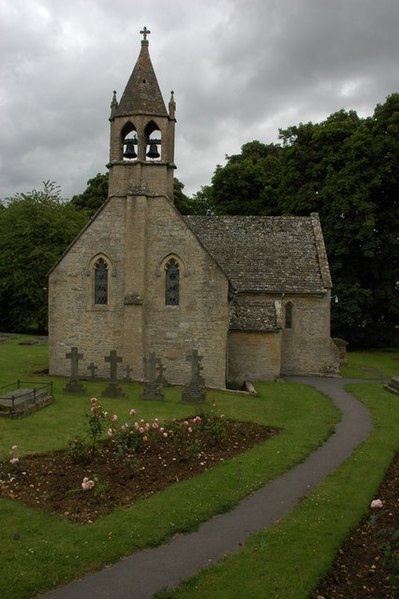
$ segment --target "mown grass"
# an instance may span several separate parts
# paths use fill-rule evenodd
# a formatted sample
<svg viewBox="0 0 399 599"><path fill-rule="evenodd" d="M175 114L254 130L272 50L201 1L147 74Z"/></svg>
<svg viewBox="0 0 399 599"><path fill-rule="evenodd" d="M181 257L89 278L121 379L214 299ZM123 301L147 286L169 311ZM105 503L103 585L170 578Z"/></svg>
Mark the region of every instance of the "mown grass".
<svg viewBox="0 0 399 599"><path fill-rule="evenodd" d="M238 599L242 597L284 599L307 599L326 574L344 540L366 514L371 500L379 485L394 455L399 449L399 421L398 398L384 390L380 384L360 384L348 386L348 390L365 403L372 415L374 429L370 436L344 464L330 475L305 499L274 527L251 536L243 548L189 580L173 593L173 599L218 597L218 599Z"/></svg>
<svg viewBox="0 0 399 599"><path fill-rule="evenodd" d="M257 385L260 397L250 397L232 393L211 391L207 395L207 404L214 400L228 418L260 423L284 429L276 437L231 460L225 462L197 477L172 486L148 499L139 501L130 507L118 509L90 525L79 525L10 500L0 499L0 516L2 527L0 550L2 573L0 580L0 596L4 599L22 599L64 583L89 571L97 569L139 549L160 544L178 532L192 530L216 513L224 512L260 486L301 461L327 438L339 416L329 400L308 387L291 383L264 383ZM0 455L7 460L11 445L17 445L23 460L23 454L64 448L73 435L83 433L90 396L99 396L104 383L87 383L87 395L80 397L64 393L65 379L54 379L56 403L22 420L0 420ZM123 385L128 397L122 400L103 399L105 408L123 417L135 406L139 417L164 419L194 415L197 409L181 403L179 388L167 388L165 402L144 402L139 400L140 384ZM0 344L0 384L7 384L17 378L37 379L31 370L43 370L47 364L47 350L45 346L18 346L18 338ZM50 380L45 375L40 380Z"/></svg>
<svg viewBox="0 0 399 599"><path fill-rule="evenodd" d="M378 379L386 377L391 377L398 374L399 370L399 351L393 348L392 349L373 351L364 351L348 352L347 357L347 364L341 368L341 375L345 377L355 378Z"/></svg>

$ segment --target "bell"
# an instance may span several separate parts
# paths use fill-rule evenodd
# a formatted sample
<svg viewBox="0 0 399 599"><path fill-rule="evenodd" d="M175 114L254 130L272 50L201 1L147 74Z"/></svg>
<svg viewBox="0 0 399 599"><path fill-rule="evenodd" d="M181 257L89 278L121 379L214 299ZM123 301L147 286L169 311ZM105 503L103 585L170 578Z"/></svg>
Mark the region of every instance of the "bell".
<svg viewBox="0 0 399 599"><path fill-rule="evenodd" d="M146 156L152 159L159 158L160 156L160 155L157 148L157 144L155 143L150 143L150 148Z"/></svg>
<svg viewBox="0 0 399 599"><path fill-rule="evenodd" d="M132 159L137 158L137 153L135 152L134 141L132 140L127 140L126 145L126 149L124 153L123 152L123 157L127 159Z"/></svg>

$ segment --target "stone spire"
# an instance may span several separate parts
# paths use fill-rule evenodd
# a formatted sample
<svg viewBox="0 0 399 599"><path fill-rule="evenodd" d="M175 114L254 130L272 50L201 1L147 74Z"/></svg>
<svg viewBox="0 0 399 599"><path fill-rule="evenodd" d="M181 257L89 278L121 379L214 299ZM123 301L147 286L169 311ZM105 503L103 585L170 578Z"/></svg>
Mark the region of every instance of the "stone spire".
<svg viewBox="0 0 399 599"><path fill-rule="evenodd" d="M141 50L138 59L121 98L119 105L114 111L113 117L126 116L137 114L142 114L158 116L167 116L167 112L153 67L151 61L148 48L149 44L147 36L150 32L146 27L140 32L143 36L141 43Z"/></svg>

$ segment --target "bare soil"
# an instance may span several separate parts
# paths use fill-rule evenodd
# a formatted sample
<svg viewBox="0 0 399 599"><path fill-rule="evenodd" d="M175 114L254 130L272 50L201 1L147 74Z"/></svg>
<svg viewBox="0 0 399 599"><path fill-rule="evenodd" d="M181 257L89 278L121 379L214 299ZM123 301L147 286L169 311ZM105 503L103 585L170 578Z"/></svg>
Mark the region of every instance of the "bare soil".
<svg viewBox="0 0 399 599"><path fill-rule="evenodd" d="M195 476L217 464L241 453L276 434L277 430L252 423L225 422L226 439L216 441L207 431L197 432L194 440L185 429L166 440L159 436L151 436L142 451L121 456L112 440L102 442L95 453L76 463L69 452L54 452L25 456L13 465L8 462L0 463L0 496L17 500L29 505L58 514L70 520L82 523L88 523L120 506L130 505L138 499L147 497L175 483ZM83 491L82 484L84 477L94 482L93 488Z"/></svg>
<svg viewBox="0 0 399 599"><path fill-rule="evenodd" d="M25 456L14 466L7 462L0 463L0 496L13 499L55 513L75 522L90 523L100 516L111 512L115 507L129 505L140 498L146 497L175 483L197 475L207 469L246 450L276 434L278 430L249 423L226 422L227 438L217 443L212 437L204 432L195 444L187 434L178 435L166 442L160 438L154 438L142 451L123 457L117 452L112 440L102 443L90 460L75 463L68 452L57 452ZM337 559L327 577L312 595L312 599L399 599L399 453L393 461L375 498L382 500L382 508L370 508L367 516L339 550ZM81 486L84 476L95 483L93 487L85 492Z"/></svg>
<svg viewBox="0 0 399 599"><path fill-rule="evenodd" d="M398 599L399 595L399 454L397 454L390 467L375 497L381 500L383 504L381 508L370 508L367 516L350 536L338 552L337 559L329 574L317 590L312 596L313 599Z"/></svg>

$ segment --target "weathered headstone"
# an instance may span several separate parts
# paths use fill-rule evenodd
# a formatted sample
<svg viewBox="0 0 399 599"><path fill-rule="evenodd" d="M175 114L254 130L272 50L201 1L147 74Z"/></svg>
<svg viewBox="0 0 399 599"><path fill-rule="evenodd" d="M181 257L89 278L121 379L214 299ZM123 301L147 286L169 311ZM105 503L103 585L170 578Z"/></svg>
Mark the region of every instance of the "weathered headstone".
<svg viewBox="0 0 399 599"><path fill-rule="evenodd" d="M92 380L96 378L96 373L97 367L92 361L89 366L87 368L90 372L90 379L92 379Z"/></svg>
<svg viewBox="0 0 399 599"><path fill-rule="evenodd" d="M117 356L117 352L114 350L112 350L109 356L104 356L104 361L110 363L110 381L106 389L102 393L102 397L124 397L125 395L120 386L118 382L117 375L117 367L118 363L122 362L122 358Z"/></svg>
<svg viewBox="0 0 399 599"><path fill-rule="evenodd" d="M72 393L77 393L81 394L86 393L85 387L80 383L79 379L78 368L79 360L83 358L83 354L79 352L77 347L72 347L70 352L65 355L67 359L71 360L71 373L69 381L64 388L64 391Z"/></svg>
<svg viewBox="0 0 399 599"><path fill-rule="evenodd" d="M140 398L144 400L164 400L164 396L160 387L160 376L162 379L164 370L161 364L161 360L156 356L155 352L150 352L148 356L144 358L144 370L146 381L142 392ZM159 374L159 370L161 367L161 374Z"/></svg>
<svg viewBox="0 0 399 599"><path fill-rule="evenodd" d="M132 379L130 375L132 374L133 370L128 364L123 370L125 374L124 381L125 382L132 382Z"/></svg>
<svg viewBox="0 0 399 599"><path fill-rule="evenodd" d="M399 376L395 376L391 378L391 379L388 383L384 385L384 388L392 393L399 395Z"/></svg>
<svg viewBox="0 0 399 599"><path fill-rule="evenodd" d="M187 354L186 361L191 361L191 382L184 386L182 394L182 401L189 403L200 402L205 401L206 397L205 382L201 374L203 370L203 366L199 363L202 361L203 357L199 355L197 350L193 350Z"/></svg>

